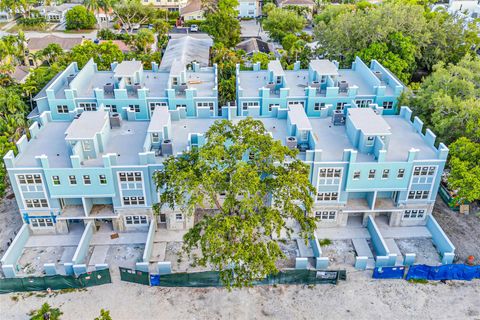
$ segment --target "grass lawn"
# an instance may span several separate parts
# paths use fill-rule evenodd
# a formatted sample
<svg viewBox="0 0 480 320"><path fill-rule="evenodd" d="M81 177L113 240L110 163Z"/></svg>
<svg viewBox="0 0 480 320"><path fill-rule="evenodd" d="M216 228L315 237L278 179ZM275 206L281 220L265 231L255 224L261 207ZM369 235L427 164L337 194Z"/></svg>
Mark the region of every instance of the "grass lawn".
<svg viewBox="0 0 480 320"><path fill-rule="evenodd" d="M25 26L16 24L11 27L8 31L8 32L12 33L16 33L20 31L28 31L47 32L52 26L57 25L52 23L48 23L46 24L39 25L33 26Z"/></svg>

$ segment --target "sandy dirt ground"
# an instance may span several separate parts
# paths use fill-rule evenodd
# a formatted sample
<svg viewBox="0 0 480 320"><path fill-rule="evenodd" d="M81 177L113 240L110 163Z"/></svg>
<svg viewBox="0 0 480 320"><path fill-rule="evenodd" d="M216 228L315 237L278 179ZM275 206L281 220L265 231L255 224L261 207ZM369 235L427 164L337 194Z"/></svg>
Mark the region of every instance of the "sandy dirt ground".
<svg viewBox="0 0 480 320"><path fill-rule="evenodd" d="M62 320L73 320L94 319L99 313L101 308L110 310L113 320L189 319L376 319L381 317L391 319L464 319L480 320L480 280L468 282L459 281L433 282L426 284L409 282L402 280L371 280L371 271L356 271L351 267L354 256L351 242L336 242L331 245L323 247L324 252L332 252L332 266L338 268L347 268L347 281L342 281L337 285L299 286L261 286L229 292L220 288L164 288L143 286L119 281L117 269L112 272L112 278L115 283L66 293L55 292L50 296L43 292L0 295L0 320L28 319L27 314L31 309L37 309L46 301L63 312ZM472 254L480 257L480 219L472 215L467 217L453 214L448 211L442 213L436 208L436 217L456 246L460 257ZM0 205L0 242L2 249L22 224L15 204L8 200ZM171 245L169 254L173 255L178 250L178 246ZM140 255L140 249L131 254Z"/></svg>
<svg viewBox="0 0 480 320"><path fill-rule="evenodd" d="M480 264L480 218L476 214L472 213L468 215L464 215L450 210L438 196L434 209L433 215L446 233L456 248L456 255L457 263L464 263L469 255L475 256L478 264Z"/></svg>
<svg viewBox="0 0 480 320"><path fill-rule="evenodd" d="M59 294L50 297L31 293L0 295L1 319L26 319L26 314L32 309L37 309L44 301L63 310L63 320L92 319L99 314L101 307L110 310L113 320L188 319L352 319L379 319L382 315L387 319L480 319L480 280L469 282L455 282L424 284L414 284L403 280L377 281L370 278L370 272L348 272L348 280L340 282L337 286L332 285L304 286L279 286L275 287L261 286L229 292L219 288L159 288L127 283L118 283L89 288L85 291Z"/></svg>
<svg viewBox="0 0 480 320"><path fill-rule="evenodd" d="M15 198L14 198L11 190L7 188L6 193L7 196L0 200L0 256L3 256L8 247L10 242L14 239L16 234L22 226L22 220L20 216Z"/></svg>

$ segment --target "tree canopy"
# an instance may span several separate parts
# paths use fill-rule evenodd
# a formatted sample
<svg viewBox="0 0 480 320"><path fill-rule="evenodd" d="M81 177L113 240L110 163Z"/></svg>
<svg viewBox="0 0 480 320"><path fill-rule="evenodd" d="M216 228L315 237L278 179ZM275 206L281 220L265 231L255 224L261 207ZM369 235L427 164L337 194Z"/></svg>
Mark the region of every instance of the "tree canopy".
<svg viewBox="0 0 480 320"><path fill-rule="evenodd" d="M277 271L276 262L284 256L276 241L272 240L271 235L280 235L281 230L292 231L286 224L286 220L293 219L298 222L302 235L306 239L311 236L315 226L315 219L305 214L311 210L313 203L311 193L315 191L309 180L309 166L294 157L298 151L289 149L266 133L266 129L261 121L248 118L235 123L225 120L215 122L206 133L206 144L200 148L190 150L178 157L170 157L164 163L164 168L155 174L154 179L161 193L159 207L179 208L184 212L191 214L196 208L206 206L215 208L205 215L184 235L184 251L191 256L194 249L201 249L201 256L192 256L195 264L205 266L209 265L220 272L221 279L227 287L242 287ZM223 202L219 196L223 194Z"/></svg>
<svg viewBox="0 0 480 320"><path fill-rule="evenodd" d="M327 6L325 10L315 18L316 24L314 31L315 37L319 42L319 53L330 59L334 59L340 62L344 67L350 65L357 55L367 59L376 59L390 68L402 81L409 83L414 77L415 73L430 72L435 64L441 61L448 63L456 63L468 52L479 45L478 29L475 23L470 23L463 17L459 15L451 15L445 12L431 12L428 7L415 1L390 1L375 5L365 5L361 3L353 5Z"/></svg>
<svg viewBox="0 0 480 320"><path fill-rule="evenodd" d="M306 24L306 20L304 17L293 11L279 8L273 8L268 11L267 17L263 20L262 24L264 29L269 33L269 37L275 41L280 41L288 34L293 33L297 33L303 30Z"/></svg>
<svg viewBox="0 0 480 320"><path fill-rule="evenodd" d="M69 30L92 29L96 23L96 19L94 14L86 9L84 6L76 6L69 10L68 10L65 16L66 22L66 29Z"/></svg>
<svg viewBox="0 0 480 320"><path fill-rule="evenodd" d="M480 143L471 141L465 137L461 137L449 146L450 150L450 172L448 178L448 183L450 188L457 191L457 196L461 199L472 201L480 199Z"/></svg>
<svg viewBox="0 0 480 320"><path fill-rule="evenodd" d="M207 10L205 14L206 19L202 25L202 29L210 35L211 35L215 43L220 43L230 48L235 46L240 41L240 24L237 18L238 14L236 8L239 4L237 0L220 0L212 3L208 2L203 4Z"/></svg>

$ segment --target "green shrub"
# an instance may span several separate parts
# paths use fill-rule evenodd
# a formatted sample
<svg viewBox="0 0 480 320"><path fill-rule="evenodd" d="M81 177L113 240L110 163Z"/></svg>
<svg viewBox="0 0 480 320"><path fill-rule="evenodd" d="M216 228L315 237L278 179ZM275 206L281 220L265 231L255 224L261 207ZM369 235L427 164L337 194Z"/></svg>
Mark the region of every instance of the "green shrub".
<svg viewBox="0 0 480 320"><path fill-rule="evenodd" d="M20 18L17 20L17 24L23 26L31 27L32 26L41 26L45 24L46 22L46 21L45 17L35 17L31 18Z"/></svg>
<svg viewBox="0 0 480 320"><path fill-rule="evenodd" d="M66 30L93 29L96 23L96 19L93 13L89 11L83 6L76 6L68 11L66 15Z"/></svg>

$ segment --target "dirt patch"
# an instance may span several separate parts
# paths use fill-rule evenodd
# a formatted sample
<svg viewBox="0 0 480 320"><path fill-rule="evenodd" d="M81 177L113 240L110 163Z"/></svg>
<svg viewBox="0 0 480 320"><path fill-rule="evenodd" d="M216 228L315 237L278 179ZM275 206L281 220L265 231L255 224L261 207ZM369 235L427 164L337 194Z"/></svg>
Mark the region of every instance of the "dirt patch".
<svg viewBox="0 0 480 320"><path fill-rule="evenodd" d="M165 261L170 261L172 268L172 272L192 272L207 271L211 269L207 267L195 266L191 266L192 260L188 258L185 254L183 254L182 248L183 242L174 241L176 242L167 242L165 252ZM201 252L198 248L197 250L193 250L192 255L200 256Z"/></svg>
<svg viewBox="0 0 480 320"><path fill-rule="evenodd" d="M295 267L295 259L297 255L297 248L298 250L297 242L292 240L279 240L277 242L280 248L284 254L285 254L286 258L278 261L276 262L276 266L278 269L293 268Z"/></svg>
<svg viewBox="0 0 480 320"><path fill-rule="evenodd" d="M118 267L134 268L136 263L142 261L143 253L144 249L144 245L114 245L109 247L105 261L109 265L110 269L118 269Z"/></svg>
<svg viewBox="0 0 480 320"><path fill-rule="evenodd" d="M433 244L431 239L414 238L416 239L396 239L395 241L401 252L404 257L408 253L415 253L416 255L415 264L419 264L436 265L441 264L441 259L436 249Z"/></svg>
<svg viewBox="0 0 480 320"><path fill-rule="evenodd" d="M44 274L44 263L59 263L61 259L62 255L65 250L65 247L39 247L37 248L25 248L20 258L18 263L20 267L18 274L20 275L39 276Z"/></svg>
<svg viewBox="0 0 480 320"><path fill-rule="evenodd" d="M476 263L480 265L480 218L474 214L464 215L453 211L447 206L446 206L439 196L437 200L433 211L433 215L445 232L456 248L456 263L464 263L469 255L473 255L476 259Z"/></svg>
<svg viewBox="0 0 480 320"><path fill-rule="evenodd" d="M347 266L353 266L355 263L355 251L351 240L333 240L331 244L321 247L322 251L322 256L328 257L330 261L329 267L333 269L338 268L344 268Z"/></svg>
<svg viewBox="0 0 480 320"><path fill-rule="evenodd" d="M6 197L0 200L0 256L3 256L12 240L14 239L17 233L23 224L14 195L10 189L6 189Z"/></svg>

